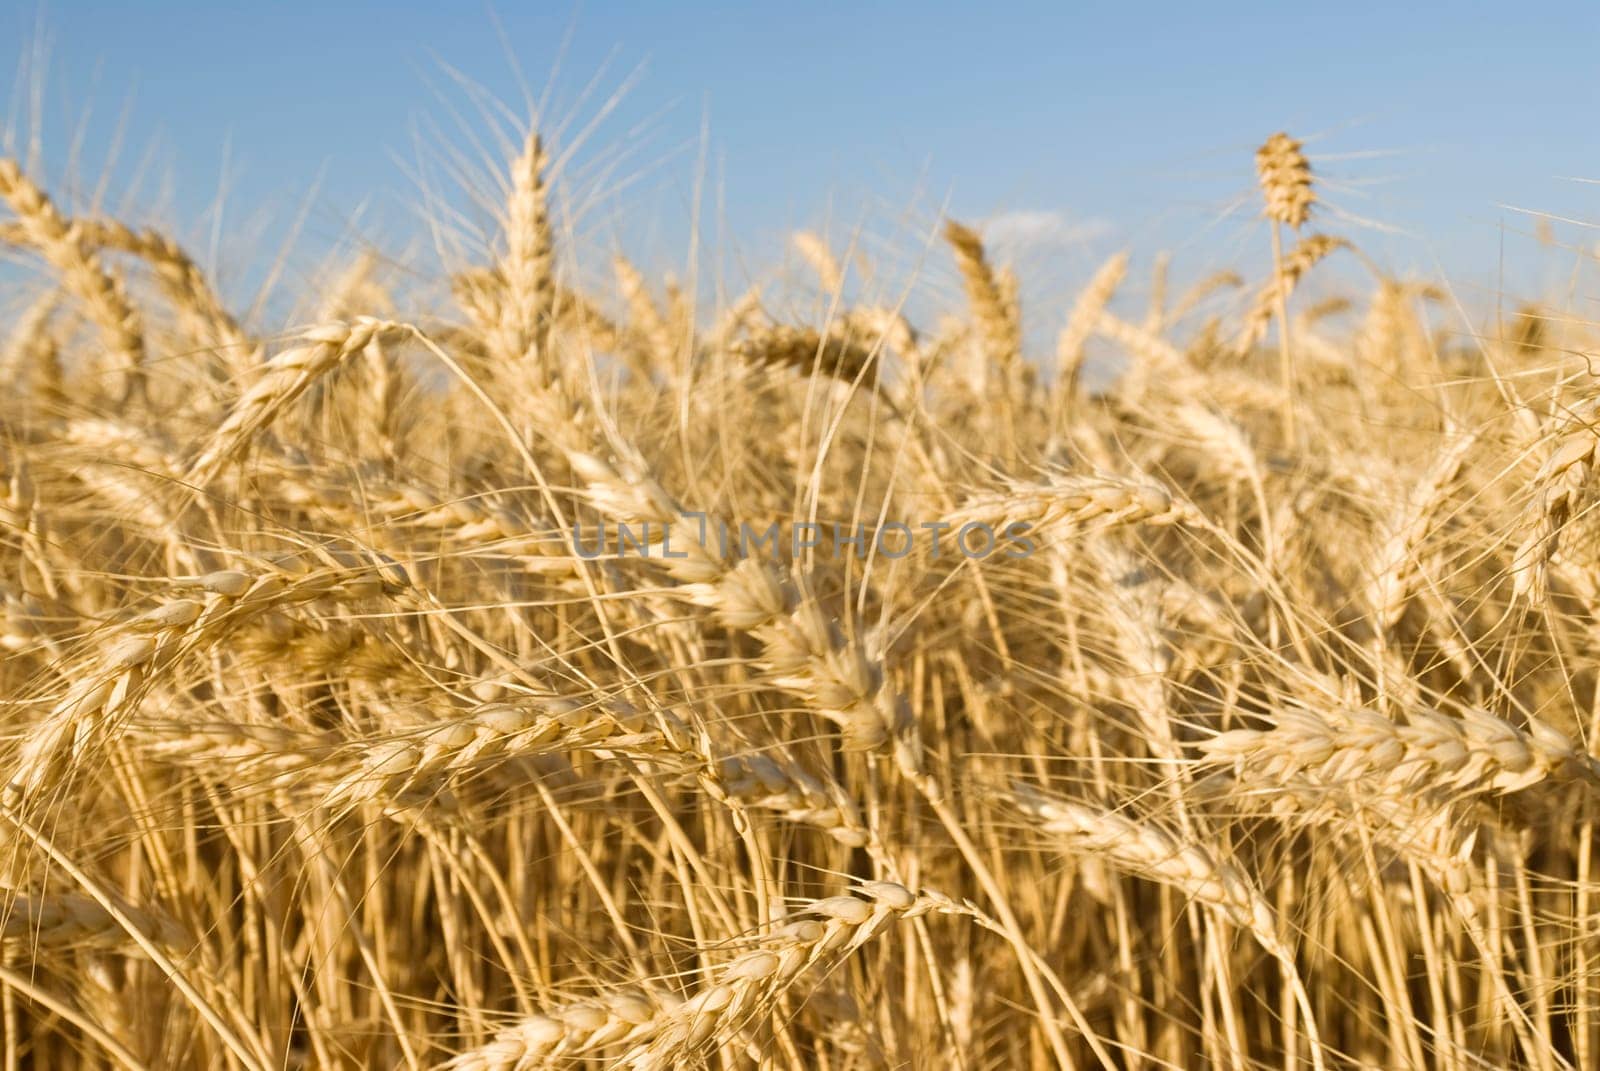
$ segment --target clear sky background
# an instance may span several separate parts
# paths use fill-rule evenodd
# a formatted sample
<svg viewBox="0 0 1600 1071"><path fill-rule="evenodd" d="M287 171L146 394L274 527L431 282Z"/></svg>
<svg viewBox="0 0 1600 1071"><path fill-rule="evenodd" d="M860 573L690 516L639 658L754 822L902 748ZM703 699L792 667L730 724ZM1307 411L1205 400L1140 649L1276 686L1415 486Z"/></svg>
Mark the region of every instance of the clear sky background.
<svg viewBox="0 0 1600 1071"><path fill-rule="evenodd" d="M846 238L859 223L882 240L914 249L944 206L963 219L988 222L1010 256L1065 291L1114 248L1173 249L1179 272L1253 264L1263 239L1253 199L1252 150L1280 127L1305 139L1333 209L1319 225L1350 235L1394 271L1444 269L1463 292L1489 294L1501 279L1513 292L1562 285L1575 256L1535 252L1528 208L1579 222L1600 214L1600 168L1600 5L1592 3L1170 4L719 3L437 3L0 2L0 39L27 74L45 54L43 148L51 176L97 174L119 120L127 130L112 192L126 188L142 158L153 163L131 204L203 228L226 175L228 222L291 219L313 188L306 239L334 242L357 215L402 235L415 224L417 140L472 149L474 102L452 69L521 112L526 92L550 98L545 123L584 124L625 84L625 99L590 138L591 229L647 261L682 259L702 149L707 171L705 235L735 264L780 257L784 231L806 225ZM26 82L13 96L7 127L23 138L31 127ZM1560 242L1592 249L1600 235L1571 222L1556 226Z"/></svg>

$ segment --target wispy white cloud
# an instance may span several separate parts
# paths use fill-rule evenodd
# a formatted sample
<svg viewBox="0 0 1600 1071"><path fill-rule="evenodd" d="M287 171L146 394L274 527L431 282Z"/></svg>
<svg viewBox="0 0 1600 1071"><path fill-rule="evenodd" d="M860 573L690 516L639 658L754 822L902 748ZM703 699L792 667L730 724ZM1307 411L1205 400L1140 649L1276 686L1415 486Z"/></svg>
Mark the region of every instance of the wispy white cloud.
<svg viewBox="0 0 1600 1071"><path fill-rule="evenodd" d="M1097 219L1074 220L1055 210L1015 210L1002 213L985 220L982 225L982 234L986 244L1015 253L1044 251L1076 246L1104 237L1113 229L1109 221Z"/></svg>

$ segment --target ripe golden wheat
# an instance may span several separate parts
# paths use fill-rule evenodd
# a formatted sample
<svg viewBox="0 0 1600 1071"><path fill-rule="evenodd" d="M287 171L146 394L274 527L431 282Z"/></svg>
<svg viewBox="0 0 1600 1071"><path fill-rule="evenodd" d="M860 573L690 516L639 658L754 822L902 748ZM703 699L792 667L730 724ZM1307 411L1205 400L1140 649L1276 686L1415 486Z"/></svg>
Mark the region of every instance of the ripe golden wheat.
<svg viewBox="0 0 1600 1071"><path fill-rule="evenodd" d="M925 294L887 293L856 242L844 258L817 232L794 237L805 280L752 286L721 306L612 255L613 287L593 286L587 250L566 248L561 152L530 134L505 169L496 221L473 259L439 268L363 256L308 301L310 325L265 324L233 307L208 270L158 227L75 215L13 161L0 161L0 240L38 270L7 278L0 427L0 1066L15 1069L542 1068L1541 1068L1600 1067L1600 875L1596 871L1600 531L1588 508L1600 433L1582 320L1540 305L1536 331L1430 334L1417 309L1430 284L1381 277L1363 294L1303 295L1347 237L1309 233L1285 254L1278 228L1301 232L1320 197L1300 143L1277 134L1256 155L1274 269L1230 305L1244 278L1218 270L1168 301L1168 261L1154 265L1150 301L1127 307L1128 255L1113 255L1064 308L1026 306L977 226L942 220ZM1035 364L1023 318L1056 334L1055 357ZM909 315L959 294L941 318Z"/></svg>

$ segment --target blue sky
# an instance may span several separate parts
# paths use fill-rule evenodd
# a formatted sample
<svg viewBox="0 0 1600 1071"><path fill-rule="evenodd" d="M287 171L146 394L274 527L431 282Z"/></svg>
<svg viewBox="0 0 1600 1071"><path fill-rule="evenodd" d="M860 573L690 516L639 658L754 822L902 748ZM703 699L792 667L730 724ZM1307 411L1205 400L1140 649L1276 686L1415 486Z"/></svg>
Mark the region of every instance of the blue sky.
<svg viewBox="0 0 1600 1071"><path fill-rule="evenodd" d="M44 34L45 161L57 181L73 156L74 125L86 115L78 173L95 175L120 117L127 131L112 189L126 188L141 159L153 163L130 211L160 211L201 229L226 173L230 221L291 218L315 186L304 233L311 242L336 240L355 214L403 234L412 217L417 137L471 148L472 94L452 79L452 67L519 112L526 94L551 96L546 122L592 120L608 94L631 82L623 101L588 141L594 162L616 161L591 217L593 230L646 260L683 258L699 160L706 159L703 236L734 264L779 256L785 230L825 225L838 237L864 221L869 232L912 250L945 204L960 218L993 222L1015 258L1066 287L1114 248L1174 249L1180 272L1251 262L1262 244L1251 193L1253 146L1280 127L1306 139L1332 205L1349 218L1322 218L1395 270L1425 270L1440 261L1463 288L1559 286L1574 257L1528 257L1532 221L1507 205L1579 220L1598 217L1600 166L1599 4L942 4L938 3L684 4L146 3L0 3L0 37L19 57ZM1600 234L1563 224L1561 240L1593 248ZM25 98L9 115L12 130L28 129Z"/></svg>

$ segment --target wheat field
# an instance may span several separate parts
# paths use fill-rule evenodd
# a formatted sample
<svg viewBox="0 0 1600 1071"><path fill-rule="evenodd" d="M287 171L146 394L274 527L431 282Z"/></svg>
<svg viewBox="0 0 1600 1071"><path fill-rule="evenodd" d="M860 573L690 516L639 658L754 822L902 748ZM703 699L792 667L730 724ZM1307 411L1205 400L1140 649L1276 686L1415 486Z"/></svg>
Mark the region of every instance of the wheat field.
<svg viewBox="0 0 1600 1071"><path fill-rule="evenodd" d="M1467 331L1440 285L1383 275L1350 236L1321 230L1315 158L1282 133L1236 165L1256 190L1265 279L1220 272L1169 295L1165 267L1113 256L1066 307L1022 307L1015 272L986 251L981 226L940 220L915 297L871 287L863 250L797 233L792 287L709 298L617 259L610 282L581 281L549 148L531 133L501 173L491 234L475 260L428 270L364 255L301 295L294 327L229 306L207 270L163 231L73 208L14 161L0 161L0 240L23 271L0 294L0 559L0 1056L4 1069L513 1069L1534 1068L1600 1067L1600 879L1593 862L1600 787L1600 547L1590 511L1600 412L1580 317L1532 305L1494 331ZM1364 283L1342 295L1307 288L1336 259ZM1057 336L1053 354L1026 347L1023 314Z"/></svg>

